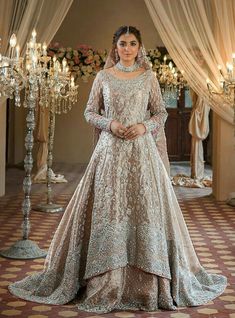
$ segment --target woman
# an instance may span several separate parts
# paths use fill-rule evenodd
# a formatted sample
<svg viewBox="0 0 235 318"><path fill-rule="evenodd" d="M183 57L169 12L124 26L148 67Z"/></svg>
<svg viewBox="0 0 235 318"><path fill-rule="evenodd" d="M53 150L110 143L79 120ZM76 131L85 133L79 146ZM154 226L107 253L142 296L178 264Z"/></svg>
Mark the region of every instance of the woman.
<svg viewBox="0 0 235 318"><path fill-rule="evenodd" d="M72 300L77 304L78 309L100 313L108 312L114 309L139 309L148 311L162 309L175 310L180 306L194 306L204 304L221 294L226 286L226 276L207 273L200 264L195 252L171 183L161 157L166 159L165 142L163 130L167 115L157 80L147 60L139 31L134 27L123 26L116 31L113 38L113 46L105 65L105 69L99 72L94 81L85 112L86 119L100 132L100 136L87 168L70 201L52 241L43 271L10 285L9 289L15 295L25 299L42 303L65 304ZM160 136L158 142L162 145L161 156L152 135ZM146 116L148 108L151 114L151 119Z"/></svg>

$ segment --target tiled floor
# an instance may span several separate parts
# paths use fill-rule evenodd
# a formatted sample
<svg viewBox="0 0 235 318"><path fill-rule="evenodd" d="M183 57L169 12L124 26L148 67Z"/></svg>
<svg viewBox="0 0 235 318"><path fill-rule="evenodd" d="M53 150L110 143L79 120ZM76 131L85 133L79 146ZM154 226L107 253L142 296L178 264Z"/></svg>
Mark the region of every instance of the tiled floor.
<svg viewBox="0 0 235 318"><path fill-rule="evenodd" d="M7 289L7 285L11 282L22 278L43 268L44 259L26 260L17 260L0 258L0 317L21 317L28 318L67 317L94 318L99 317L126 318L131 317L135 318L160 317L183 318L194 317L235 318L235 208L229 206L222 202L216 202L210 194L212 189L192 189L177 187L175 190L197 254L203 266L209 271L215 273L222 273L228 277L228 286L224 294L208 304L203 306L186 308L181 308L177 311L139 312L116 312L100 315L78 311L71 305L58 306L44 305L18 299L10 294ZM24 174L22 170L10 169L7 175L7 195L0 199L0 230L1 250L11 246L13 242L21 238L21 223L22 217L21 206L22 200L21 185ZM31 211L31 239L38 243L41 248L47 248L60 219L62 214L47 214ZM84 166L73 165L69 166L59 165L55 168L57 173L64 173L69 182L68 184L54 185L55 202L66 206L84 170ZM45 185L33 185L32 192L32 207L45 200Z"/></svg>

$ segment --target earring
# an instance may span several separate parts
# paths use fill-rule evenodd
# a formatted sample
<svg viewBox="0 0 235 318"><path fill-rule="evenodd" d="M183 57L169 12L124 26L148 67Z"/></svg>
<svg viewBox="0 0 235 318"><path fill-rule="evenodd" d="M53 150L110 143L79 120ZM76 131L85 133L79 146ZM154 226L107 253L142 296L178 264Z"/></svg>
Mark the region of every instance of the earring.
<svg viewBox="0 0 235 318"><path fill-rule="evenodd" d="M116 50L115 51L115 60L118 61L119 60L119 56Z"/></svg>

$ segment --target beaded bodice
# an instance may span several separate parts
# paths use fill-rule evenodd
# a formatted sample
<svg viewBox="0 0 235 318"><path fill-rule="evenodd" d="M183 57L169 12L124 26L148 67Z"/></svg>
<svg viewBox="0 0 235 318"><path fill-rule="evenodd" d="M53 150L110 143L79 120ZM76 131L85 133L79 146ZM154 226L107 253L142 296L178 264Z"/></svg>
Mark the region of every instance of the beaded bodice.
<svg viewBox="0 0 235 318"><path fill-rule="evenodd" d="M138 123L143 123L146 127L148 133L155 129L159 129L164 126L167 114L160 90L159 84L154 73L150 70L147 70L134 78L128 79L124 79L118 78L106 70L102 70L97 75L94 81L86 109L84 114L87 120L96 127L102 130L110 131L110 122L114 119L120 121L123 125L128 126ZM147 110L149 110L151 115L151 119L146 119Z"/></svg>

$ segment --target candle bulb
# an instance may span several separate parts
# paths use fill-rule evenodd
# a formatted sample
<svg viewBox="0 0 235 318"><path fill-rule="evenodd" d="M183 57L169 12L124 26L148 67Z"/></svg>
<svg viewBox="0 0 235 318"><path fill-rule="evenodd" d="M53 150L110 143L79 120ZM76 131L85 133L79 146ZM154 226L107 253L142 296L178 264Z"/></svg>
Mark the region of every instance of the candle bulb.
<svg viewBox="0 0 235 318"><path fill-rule="evenodd" d="M66 72L67 61L66 58L63 58L62 64L63 68L63 72Z"/></svg>
<svg viewBox="0 0 235 318"><path fill-rule="evenodd" d="M165 54L164 59L164 64L166 64L167 56Z"/></svg>
<svg viewBox="0 0 235 318"><path fill-rule="evenodd" d="M11 48L14 48L16 46L17 40L15 33L14 35L13 33L10 39L10 44Z"/></svg>
<svg viewBox="0 0 235 318"><path fill-rule="evenodd" d="M46 56L47 54L47 46L45 42L44 42L42 47L43 51L43 55Z"/></svg>
<svg viewBox="0 0 235 318"><path fill-rule="evenodd" d="M71 76L71 86L73 89L75 85L74 78L75 77Z"/></svg>
<svg viewBox="0 0 235 318"><path fill-rule="evenodd" d="M31 41L34 43L36 43L36 36L37 34L35 29L33 29L32 33L32 37Z"/></svg>

